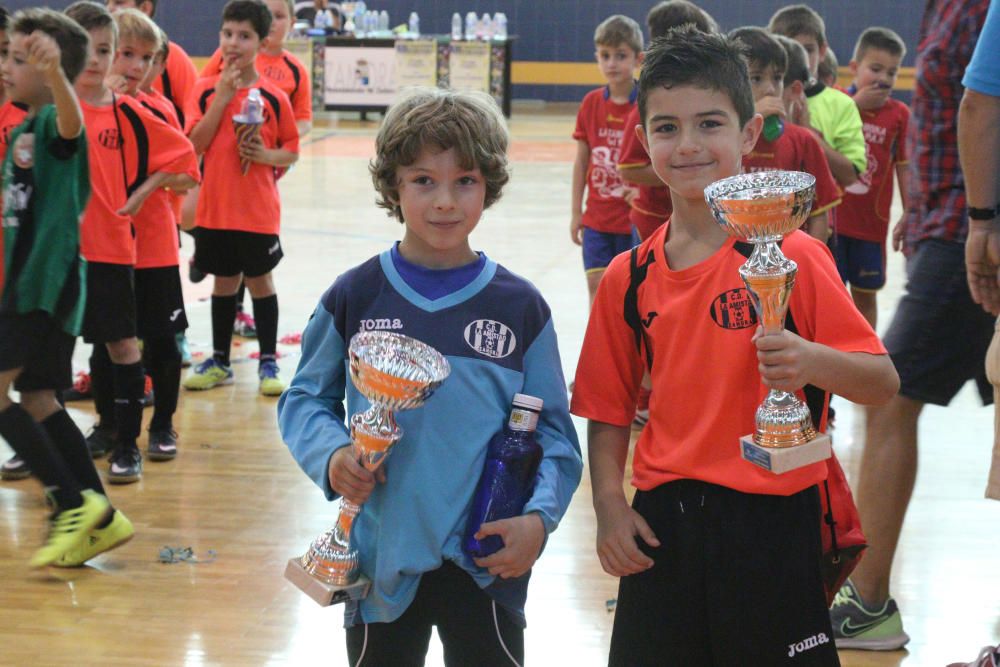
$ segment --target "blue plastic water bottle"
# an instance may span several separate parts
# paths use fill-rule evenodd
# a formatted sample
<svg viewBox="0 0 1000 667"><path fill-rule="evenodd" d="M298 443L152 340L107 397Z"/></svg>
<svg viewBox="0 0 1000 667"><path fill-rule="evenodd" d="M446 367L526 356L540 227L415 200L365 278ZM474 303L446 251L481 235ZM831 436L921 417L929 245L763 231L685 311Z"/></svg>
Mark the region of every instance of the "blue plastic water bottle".
<svg viewBox="0 0 1000 667"><path fill-rule="evenodd" d="M535 440L535 429L543 404L543 399L523 394L515 394L510 419L504 429L493 437L489 443L484 469L476 489L463 540L463 549L470 557L479 558L487 556L503 548L502 538L496 535L490 535L479 541L474 537L483 523L519 516L533 492L538 468L542 458L542 448Z"/></svg>

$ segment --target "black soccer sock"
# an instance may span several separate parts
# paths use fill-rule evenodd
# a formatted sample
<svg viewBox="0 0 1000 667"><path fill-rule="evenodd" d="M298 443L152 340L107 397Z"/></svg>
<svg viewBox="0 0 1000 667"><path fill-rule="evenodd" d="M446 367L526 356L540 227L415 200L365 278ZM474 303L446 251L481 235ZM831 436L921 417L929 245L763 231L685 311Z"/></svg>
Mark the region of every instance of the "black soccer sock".
<svg viewBox="0 0 1000 667"><path fill-rule="evenodd" d="M107 495L95 467L83 434L65 410L60 410L44 420L41 424L56 450L74 477L83 488L93 490L103 495Z"/></svg>
<svg viewBox="0 0 1000 667"><path fill-rule="evenodd" d="M130 364L114 364L115 412L118 428L117 434L119 446L126 447L137 447L137 439L141 430L144 391L145 387L145 375L141 362Z"/></svg>
<svg viewBox="0 0 1000 667"><path fill-rule="evenodd" d="M114 407L114 385L113 366L106 345L102 343L95 343L90 360L91 384L91 392L99 418L99 425L103 428L115 430L117 425Z"/></svg>
<svg viewBox="0 0 1000 667"><path fill-rule="evenodd" d="M233 334L233 325L236 314L236 295L222 296L212 295L211 308L213 335L213 356L217 362L225 366L230 366L230 350Z"/></svg>
<svg viewBox="0 0 1000 667"><path fill-rule="evenodd" d="M172 430L172 417L177 408L181 371L181 356L174 336L169 337L147 338L144 343L149 360L148 371L151 377L154 391L154 413L149 427L150 431Z"/></svg>
<svg viewBox="0 0 1000 667"><path fill-rule="evenodd" d="M236 295L236 312L241 314L244 310L244 302L246 289L245 282L241 281L240 286Z"/></svg>
<svg viewBox="0 0 1000 667"><path fill-rule="evenodd" d="M260 355L260 362L276 359L276 352L278 321L278 296L274 294L266 297L253 299L253 307L256 324Z"/></svg>
<svg viewBox="0 0 1000 667"><path fill-rule="evenodd" d="M83 502L79 483L75 480L67 465L61 458L46 432L20 405L14 404L0 414L0 434L8 443L19 457L26 463L33 473L51 493L60 510L73 509L81 506Z"/></svg>

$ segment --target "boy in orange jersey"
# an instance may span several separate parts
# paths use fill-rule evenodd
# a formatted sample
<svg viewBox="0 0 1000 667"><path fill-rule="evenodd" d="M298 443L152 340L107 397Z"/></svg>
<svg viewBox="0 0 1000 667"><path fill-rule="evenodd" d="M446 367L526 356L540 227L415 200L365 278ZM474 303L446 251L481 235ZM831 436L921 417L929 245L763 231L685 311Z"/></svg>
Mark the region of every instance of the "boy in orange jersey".
<svg viewBox="0 0 1000 667"><path fill-rule="evenodd" d="M861 114L866 144L868 166L857 182L846 188L834 251L842 277L849 285L856 305L874 327L877 319L877 294L886 282L886 245L893 194L893 175L898 182L904 211L908 210L908 166L907 137L910 115L909 107L891 96L905 51L905 44L898 34L887 28L871 27L859 36L853 57L849 64L854 80L848 91L857 105ZM898 222L893 234L893 247L898 250L902 247L902 223Z"/></svg>
<svg viewBox="0 0 1000 667"><path fill-rule="evenodd" d="M754 664L839 665L821 575L820 501L817 486L826 476L825 461L776 475L740 458L739 437L753 430L755 410L769 387L796 393L809 384L860 403L883 403L895 392L899 380L877 336L850 301L826 245L797 230L785 238L781 250L800 267L789 308L798 330L764 334L747 304L739 314L732 310L750 302L738 271L747 259L716 220L703 195L709 183L741 173L743 156L752 150L763 123L756 113L745 60L738 46L723 36L683 28L671 31L648 49L638 85L642 139L658 175L671 190L672 218L631 253L617 257L608 268L594 302L579 361L571 412L588 420L590 470L597 521L597 551L604 571L621 578L611 644L610 665L654 665L668 659L678 665L704 665L749 660ZM631 508L622 486L638 385L647 367L653 380L649 421L635 446L632 483L638 489ZM643 321L625 319L630 307Z"/></svg>
<svg viewBox="0 0 1000 667"><path fill-rule="evenodd" d="M592 302L602 275L613 257L633 246L633 237L629 214L630 208L624 197L625 188L617 169L628 116L635 104L634 71L641 61L643 38L641 29L635 21L622 15L613 15L597 26L594 37L597 63L608 84L588 93L581 104L573 137L577 143L577 155L573 166L570 234L573 242L582 247L589 297ZM583 202L586 189L586 208Z"/></svg>
<svg viewBox="0 0 1000 667"><path fill-rule="evenodd" d="M252 296L260 349L259 390L263 395L278 396L284 390L276 360L278 301L271 273L282 257L280 238L280 200L274 170L290 167L297 159L299 138L292 107L286 94L257 71L255 63L262 41L268 36L273 15L261 0L231 0L223 9L220 47L225 64L221 75L198 80L187 111L189 135L196 150L204 156L204 178L197 206L195 267L215 276L212 300L213 356L197 366L184 382L186 389L203 390L232 382L233 376L229 358L236 310L236 292L244 280ZM263 104L263 125L252 141L238 142L232 118L240 113L253 88L258 90ZM245 175L240 160L250 163Z"/></svg>
<svg viewBox="0 0 1000 667"><path fill-rule="evenodd" d="M148 456L153 461L172 460L177 454L177 435L173 428L172 418L177 406L181 372L181 356L176 339L187 327L179 269L179 239L174 193L160 187L151 194L133 217L136 234L136 260L134 278L138 333L144 344L144 357L154 390L154 413L149 425ZM122 93L135 97L140 104L183 136L183 130L169 101L162 95L152 95L142 92L141 87L148 80L161 45L161 31L151 19L138 10L126 9L114 13L119 35L118 46L111 73L122 81ZM197 161L193 146L188 141L189 159L193 172Z"/></svg>
<svg viewBox="0 0 1000 667"><path fill-rule="evenodd" d="M728 36L743 46L748 63L751 86L755 102L755 111L765 118L775 117L780 120L780 134L769 139L762 133L752 151L743 158L744 171L792 170L809 173L816 178L816 192L809 218L804 230L825 243L829 236L828 212L841 203L839 189L831 173L821 146L813 133L804 128L783 120L786 115L783 93L785 76L789 61L788 54L776 38L763 29L755 27L745 27L731 31Z"/></svg>
<svg viewBox="0 0 1000 667"><path fill-rule="evenodd" d="M93 52L75 85L91 140L88 147L92 195L83 216L81 231L81 252L88 261L88 290L83 332L86 341L94 344L91 365L92 392L100 421L87 440L95 457L111 449L108 480L113 483L131 483L141 478L142 458L136 442L141 430L142 404L145 381L138 344L134 282L136 255L134 217L151 194L161 187L183 189L191 186L198 178L197 163L188 140L133 99L109 88L106 82L116 50L116 24L104 6L89 2L76 2L65 11L90 33Z"/></svg>

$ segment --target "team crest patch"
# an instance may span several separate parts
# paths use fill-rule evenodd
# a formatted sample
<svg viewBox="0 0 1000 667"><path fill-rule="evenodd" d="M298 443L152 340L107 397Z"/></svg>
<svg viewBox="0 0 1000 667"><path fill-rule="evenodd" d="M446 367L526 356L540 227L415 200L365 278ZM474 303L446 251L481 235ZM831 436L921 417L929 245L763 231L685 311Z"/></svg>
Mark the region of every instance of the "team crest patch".
<svg viewBox="0 0 1000 667"><path fill-rule="evenodd" d="M721 293L713 302L710 309L711 317L717 325L725 329L735 330L753 327L757 325L758 320L751 295L745 288L738 288Z"/></svg>
<svg viewBox="0 0 1000 667"><path fill-rule="evenodd" d="M471 322L464 330L464 339L471 348L478 353L491 358L500 359L507 357L515 351L517 344L516 336L510 328L502 323L492 320L482 319Z"/></svg>
<svg viewBox="0 0 1000 667"><path fill-rule="evenodd" d="M20 169L31 169L34 164L34 133L24 133L18 137L13 147L13 161Z"/></svg>

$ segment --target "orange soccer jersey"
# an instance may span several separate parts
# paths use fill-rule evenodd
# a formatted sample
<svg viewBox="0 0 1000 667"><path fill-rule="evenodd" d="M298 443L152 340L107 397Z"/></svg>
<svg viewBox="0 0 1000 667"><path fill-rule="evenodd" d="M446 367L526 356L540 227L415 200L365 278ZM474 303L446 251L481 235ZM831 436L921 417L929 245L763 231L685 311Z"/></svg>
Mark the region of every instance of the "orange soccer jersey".
<svg viewBox="0 0 1000 667"><path fill-rule="evenodd" d="M227 106L218 129L204 154L204 177L196 209L196 226L210 229L246 231L263 234L278 234L280 227L280 201L274 167L253 163L245 176L241 168L236 135L231 119L240 112L250 88L241 88ZM264 105L264 123L260 131L264 144L297 153L299 140L292 108L287 96L269 79L260 76L255 86L260 89ZM186 112L188 133L192 130L202 118L212 101L218 77L198 79Z"/></svg>
<svg viewBox="0 0 1000 667"><path fill-rule="evenodd" d="M156 172L183 173L199 178L197 160L190 142L184 134L158 118L133 98L115 96L113 104L101 107L93 106L81 101L88 138L88 149L92 194L84 212L81 230L81 254L89 261L106 263L134 265L136 261L133 221L129 216L118 213L132 192L142 184L148 176Z"/></svg>
<svg viewBox="0 0 1000 667"><path fill-rule="evenodd" d="M153 88L167 97L173 104L181 124L186 126L184 114L187 102L198 76L197 70L189 56L181 46L175 42L170 42L167 60L164 71L158 79L153 82Z"/></svg>
<svg viewBox="0 0 1000 667"><path fill-rule="evenodd" d="M9 101L0 106L0 161L5 157L8 146L8 139L13 130L23 122L28 110L26 106L20 103ZM0 233L0 290L2 290L4 281L4 258L3 235ZM0 197L0 211L2 211L2 197Z"/></svg>
<svg viewBox="0 0 1000 667"><path fill-rule="evenodd" d="M256 68L260 74L275 83L288 97L293 107L295 120L311 121L313 116L312 107L312 90L310 74L299 59L288 51L284 49L280 55L270 55L259 51L255 61ZM221 52L218 48L201 71L200 77L207 78L218 76L221 72L223 64Z"/></svg>
<svg viewBox="0 0 1000 667"><path fill-rule="evenodd" d="M756 350L751 340L757 326L756 314L737 270L747 259L736 248L732 238L706 260L678 271L669 269L663 248L671 227L669 221L638 247L639 264L645 264L651 252L653 261L638 288L638 311L653 350L650 418L635 447L632 484L645 491L676 479L697 479L748 493L789 495L824 480L827 468L824 461L777 476L741 459L738 438L753 432L755 410L767 392L759 376ZM635 335L623 317L630 280L630 258L628 252L614 259L604 275L594 302L578 364L571 411L581 417L622 427L631 423L645 363L638 350ZM885 354L880 340L854 306L826 246L800 231L784 239L782 252L798 264L799 271L789 305L800 336L842 351Z"/></svg>

